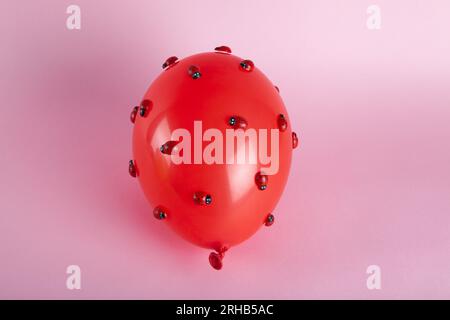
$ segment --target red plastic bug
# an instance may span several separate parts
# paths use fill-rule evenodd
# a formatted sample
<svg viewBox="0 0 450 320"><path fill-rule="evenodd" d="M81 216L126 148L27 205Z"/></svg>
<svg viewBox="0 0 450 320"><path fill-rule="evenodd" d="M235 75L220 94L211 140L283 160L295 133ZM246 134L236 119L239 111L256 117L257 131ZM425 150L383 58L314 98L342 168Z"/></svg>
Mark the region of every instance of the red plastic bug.
<svg viewBox="0 0 450 320"><path fill-rule="evenodd" d="M182 59L173 56L164 61L162 74L152 83L139 106L132 109L130 119L134 123L133 140L133 158L129 163L130 175L137 178L146 196L153 207L151 211L156 218L169 226L185 239L199 246L215 250L209 257L210 264L216 269L221 269L225 251L249 238L263 225L270 226L274 223L273 211L284 189L290 171L292 150L298 143L297 135L292 131L285 107L278 90L256 66L252 61L232 55L230 47L220 46L213 52L198 54ZM251 143L251 138L245 135L251 128L258 134L263 131L278 131L277 139L270 141L271 135L267 135L269 151L274 144L278 144L277 156L278 167L275 173L265 174L267 162L260 158L260 144ZM220 151L218 147L210 154L217 161L211 163L201 159L214 142L225 147ZM232 149L226 149L225 139L230 132L237 135L232 138L236 143ZM240 151L245 148L246 156L244 163L228 162L230 157L236 160ZM190 137L173 137L177 128ZM239 134L244 134L244 148L237 144ZM177 156L187 161L175 163L171 157ZM214 136L206 137L206 132L214 128ZM252 155L257 161L249 161ZM201 122L201 129L197 124Z"/></svg>

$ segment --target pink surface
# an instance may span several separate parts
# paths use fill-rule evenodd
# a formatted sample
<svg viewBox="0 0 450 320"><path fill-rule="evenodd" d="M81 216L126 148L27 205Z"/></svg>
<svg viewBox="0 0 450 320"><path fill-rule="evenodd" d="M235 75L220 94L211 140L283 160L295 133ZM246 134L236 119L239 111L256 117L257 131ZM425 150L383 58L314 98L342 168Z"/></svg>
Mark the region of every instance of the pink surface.
<svg viewBox="0 0 450 320"><path fill-rule="evenodd" d="M75 1L81 7L82 29L77 31L66 30L66 8L72 1L9 1L0 3L0 141L1 145L0 222L0 298L338 298L450 298L450 51L449 1L376 1L382 12L382 30L368 31L366 8L373 3L365 1L123 1ZM222 272L214 271L207 262L208 251L190 245L154 219L137 182L128 176L127 166L131 153L131 126L128 114L160 71L161 63L172 54L180 57L228 44L236 54L250 58L279 86L295 130L299 133L300 147L294 155L291 175L285 193L277 208L275 226L261 229L253 238L229 252ZM65 287L67 265L78 264L82 271L82 290L69 290ZM382 290L366 289L366 268L374 263L382 269Z"/></svg>

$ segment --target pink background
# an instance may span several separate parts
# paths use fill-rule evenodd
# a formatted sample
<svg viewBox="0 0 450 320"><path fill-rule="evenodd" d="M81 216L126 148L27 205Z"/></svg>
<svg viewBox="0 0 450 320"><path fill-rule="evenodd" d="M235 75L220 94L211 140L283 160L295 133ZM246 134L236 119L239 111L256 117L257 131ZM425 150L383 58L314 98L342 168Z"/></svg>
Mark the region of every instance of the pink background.
<svg viewBox="0 0 450 320"><path fill-rule="evenodd" d="M0 298L268 298L296 298L450 298L450 25L448 0L311 1L84 1L8 1L0 3L0 144ZM295 152L289 184L274 214L278 218L272 229L265 228L226 255L224 270L217 272L207 262L208 251L190 245L154 219L137 182L128 176L127 163L131 154L131 129L129 113L161 70L161 64L169 55L185 56L229 44L235 54L252 59L279 87L302 146ZM366 7L375 3L382 9L382 30L372 32L366 28ZM82 28L78 31L66 30L66 7L73 3L81 6ZM82 270L82 289L70 291L65 287L67 265L78 264ZM366 268L374 263L382 269L382 290L366 289Z"/></svg>

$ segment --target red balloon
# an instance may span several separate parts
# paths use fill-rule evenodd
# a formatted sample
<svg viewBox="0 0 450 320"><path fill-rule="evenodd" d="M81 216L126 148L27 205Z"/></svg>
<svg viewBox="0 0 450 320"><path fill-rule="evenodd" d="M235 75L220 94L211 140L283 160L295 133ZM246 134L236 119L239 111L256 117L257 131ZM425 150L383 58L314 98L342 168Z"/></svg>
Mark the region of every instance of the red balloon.
<svg viewBox="0 0 450 320"><path fill-rule="evenodd" d="M133 140L133 158L129 163L129 173L138 179L145 194L152 206L151 212L161 223L165 223L185 239L199 246L215 250L208 258L214 269L221 269L225 251L249 238L263 225L270 226L274 221L273 211L282 193L288 178L293 147L297 146L297 136L292 132L288 115L278 90L251 60L243 59L231 54L231 49L222 45L214 52L197 54L180 60L176 57L169 57L163 65L164 71L150 86L139 107L133 107L130 119L134 123ZM267 156L274 152L269 164L274 166L278 157L278 169L268 175L269 162L261 156L261 146L264 136L259 134L266 129ZM226 140L230 134L249 134L241 148L236 137ZM177 128L190 136L174 137ZM256 132L257 143L253 141L249 130ZM239 153L245 155L245 162L238 163ZM212 137L205 134L208 129L216 129ZM229 140L234 140L235 146L226 149ZM174 156L185 160L182 164L174 161ZM207 161L205 154L211 156L215 162ZM275 130L279 135L271 140ZM214 141L216 147L213 152L211 146Z"/></svg>

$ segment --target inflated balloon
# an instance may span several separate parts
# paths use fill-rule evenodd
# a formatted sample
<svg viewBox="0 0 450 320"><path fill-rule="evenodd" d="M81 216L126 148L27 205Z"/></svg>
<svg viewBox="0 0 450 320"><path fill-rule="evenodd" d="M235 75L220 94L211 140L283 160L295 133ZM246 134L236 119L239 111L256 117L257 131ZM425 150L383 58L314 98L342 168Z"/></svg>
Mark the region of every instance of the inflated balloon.
<svg viewBox="0 0 450 320"><path fill-rule="evenodd" d="M133 142L133 158L129 163L129 174L138 179L145 194L152 206L151 212L157 220L168 225L181 236L196 245L214 250L209 256L209 262L216 269L221 269L225 251L247 239L262 226L271 226L275 220L273 212L286 184L291 164L292 149L298 146L298 136L292 132L288 115L278 90L256 66L251 60L243 59L231 54L230 48L221 45L212 52L198 54L182 59L172 56L163 63L163 72L151 85L140 104L132 109L130 120L134 123Z"/></svg>

